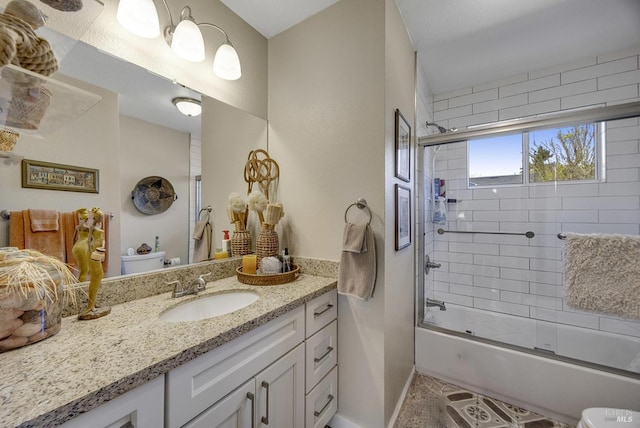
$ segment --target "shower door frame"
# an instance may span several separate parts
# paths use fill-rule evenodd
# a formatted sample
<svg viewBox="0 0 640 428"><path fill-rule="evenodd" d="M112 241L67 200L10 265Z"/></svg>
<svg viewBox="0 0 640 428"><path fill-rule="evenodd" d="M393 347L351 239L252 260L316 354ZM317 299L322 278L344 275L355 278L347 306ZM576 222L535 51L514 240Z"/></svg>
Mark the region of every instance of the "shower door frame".
<svg viewBox="0 0 640 428"><path fill-rule="evenodd" d="M517 132L540 128L558 127L572 123L602 122L636 117L640 117L640 101L618 105L583 108L562 112L539 115L525 118L498 122L475 126L471 129L463 131L450 132L418 138L417 148L420 152L419 159L422 165L424 162L424 151L427 147L466 141L470 139L483 137L510 132ZM451 330L433 325L424 322L426 301L425 295L426 217L427 200L425 190L429 183L425 183L425 174L423 173L418 181L418 191L422 198L422 206L415 219L420 222L417 253L420 271L418 277L416 295L416 327L425 328L463 338L539 356L550 358L628 377L640 379L640 375L624 370L541 351Z"/></svg>

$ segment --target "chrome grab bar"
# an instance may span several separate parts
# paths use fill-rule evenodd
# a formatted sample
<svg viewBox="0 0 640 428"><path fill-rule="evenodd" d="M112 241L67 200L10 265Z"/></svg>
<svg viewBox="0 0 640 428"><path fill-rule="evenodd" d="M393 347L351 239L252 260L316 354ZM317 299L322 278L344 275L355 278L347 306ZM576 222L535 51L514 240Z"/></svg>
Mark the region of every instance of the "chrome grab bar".
<svg viewBox="0 0 640 428"><path fill-rule="evenodd" d="M532 231L528 231L523 233L513 232L495 232L473 231L458 231L446 230L439 228L436 232L441 235L445 233L450 233L473 234L488 234L503 235L524 236L530 239L534 237L535 233Z"/></svg>

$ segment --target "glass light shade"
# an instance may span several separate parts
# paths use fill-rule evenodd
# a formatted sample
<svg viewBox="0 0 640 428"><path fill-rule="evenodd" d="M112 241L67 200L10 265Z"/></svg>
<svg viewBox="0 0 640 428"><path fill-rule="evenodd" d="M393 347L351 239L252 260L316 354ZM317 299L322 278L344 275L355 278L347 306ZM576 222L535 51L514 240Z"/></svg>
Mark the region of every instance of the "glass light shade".
<svg viewBox="0 0 640 428"><path fill-rule="evenodd" d="M205 49L203 37L199 28L195 22L189 19L183 19L175 28L172 38L171 48L174 53L183 59L193 62L202 62L205 58Z"/></svg>
<svg viewBox="0 0 640 428"><path fill-rule="evenodd" d="M200 101L190 98L176 98L172 100L173 103L180 112L185 115L194 117L200 115L202 109Z"/></svg>
<svg viewBox="0 0 640 428"><path fill-rule="evenodd" d="M116 18L120 25L130 32L141 37L148 38L156 38L160 33L160 29L157 11L152 0L120 0L118 5Z"/></svg>
<svg viewBox="0 0 640 428"><path fill-rule="evenodd" d="M228 43L223 43L218 49L214 57L213 68L214 73L219 77L226 80L238 80L241 76L241 66L238 54L232 45Z"/></svg>

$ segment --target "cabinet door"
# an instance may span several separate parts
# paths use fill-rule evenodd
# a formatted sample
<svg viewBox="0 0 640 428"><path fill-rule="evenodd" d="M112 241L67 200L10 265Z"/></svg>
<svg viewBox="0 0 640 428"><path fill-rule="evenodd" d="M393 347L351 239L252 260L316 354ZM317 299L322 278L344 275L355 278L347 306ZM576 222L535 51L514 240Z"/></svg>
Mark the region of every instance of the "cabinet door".
<svg viewBox="0 0 640 428"><path fill-rule="evenodd" d="M164 426L164 377L162 375L86 413L80 415L62 425L63 428L84 428L88 427L99 428L119 428L123 427L138 428L156 428Z"/></svg>
<svg viewBox="0 0 640 428"><path fill-rule="evenodd" d="M304 428L304 409L305 405L304 382L305 371L304 366L305 352L303 343L294 349L256 376L257 422L256 427L285 428Z"/></svg>
<svg viewBox="0 0 640 428"><path fill-rule="evenodd" d="M255 380L251 379L215 404L184 426L184 428L253 428L252 419L255 419Z"/></svg>

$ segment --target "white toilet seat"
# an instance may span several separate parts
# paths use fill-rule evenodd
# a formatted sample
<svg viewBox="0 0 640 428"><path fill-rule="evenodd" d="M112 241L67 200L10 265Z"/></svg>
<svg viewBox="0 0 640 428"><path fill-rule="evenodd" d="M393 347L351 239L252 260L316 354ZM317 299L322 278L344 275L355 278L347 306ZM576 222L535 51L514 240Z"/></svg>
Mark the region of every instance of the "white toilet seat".
<svg viewBox="0 0 640 428"><path fill-rule="evenodd" d="M576 428L640 428L640 412L623 409L607 408L600 407L598 408L589 408L582 411L581 419Z"/></svg>

